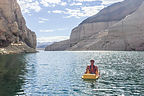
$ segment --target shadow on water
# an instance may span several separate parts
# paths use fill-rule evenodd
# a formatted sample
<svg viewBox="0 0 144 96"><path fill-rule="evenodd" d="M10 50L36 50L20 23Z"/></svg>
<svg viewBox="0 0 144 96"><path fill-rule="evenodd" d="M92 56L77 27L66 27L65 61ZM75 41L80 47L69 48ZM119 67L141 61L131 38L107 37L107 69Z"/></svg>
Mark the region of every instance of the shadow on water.
<svg viewBox="0 0 144 96"><path fill-rule="evenodd" d="M96 85L95 85L97 81L98 80L82 80L86 83L89 83L91 88L92 88L92 89L96 87Z"/></svg>
<svg viewBox="0 0 144 96"><path fill-rule="evenodd" d="M23 77L26 71L25 68L26 65L24 64L26 63L23 57L23 55L0 55L0 96L13 96L17 94L18 96L17 92L20 92L18 93L23 94L23 90L20 90L24 82L24 77Z"/></svg>

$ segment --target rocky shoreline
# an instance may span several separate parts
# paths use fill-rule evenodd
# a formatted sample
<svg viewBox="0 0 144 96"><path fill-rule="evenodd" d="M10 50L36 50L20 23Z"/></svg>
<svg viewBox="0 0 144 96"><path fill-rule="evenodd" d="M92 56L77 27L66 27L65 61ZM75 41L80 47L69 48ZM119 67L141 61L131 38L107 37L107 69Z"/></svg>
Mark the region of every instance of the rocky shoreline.
<svg viewBox="0 0 144 96"><path fill-rule="evenodd" d="M25 44L26 43L21 42L19 43L11 43L8 47L2 48L0 48L0 55L11 54L25 53L36 53L37 52L36 49L30 47Z"/></svg>

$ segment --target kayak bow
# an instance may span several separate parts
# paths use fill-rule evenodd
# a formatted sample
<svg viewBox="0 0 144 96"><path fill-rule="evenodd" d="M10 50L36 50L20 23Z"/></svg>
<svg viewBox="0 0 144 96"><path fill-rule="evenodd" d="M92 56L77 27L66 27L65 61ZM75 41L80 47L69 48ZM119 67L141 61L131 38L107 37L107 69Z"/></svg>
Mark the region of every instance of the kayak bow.
<svg viewBox="0 0 144 96"><path fill-rule="evenodd" d="M97 79L99 78L99 75L93 74L84 74L82 77L82 79L91 79L89 80L94 79L92 80Z"/></svg>

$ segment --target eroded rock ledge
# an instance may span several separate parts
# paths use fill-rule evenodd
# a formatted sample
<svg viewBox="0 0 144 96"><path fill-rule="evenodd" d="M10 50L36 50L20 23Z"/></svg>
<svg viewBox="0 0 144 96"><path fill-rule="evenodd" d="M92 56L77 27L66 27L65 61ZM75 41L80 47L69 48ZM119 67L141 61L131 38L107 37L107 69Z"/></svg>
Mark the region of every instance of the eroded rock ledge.
<svg viewBox="0 0 144 96"><path fill-rule="evenodd" d="M20 43L11 43L8 47L0 48L0 54L12 54L25 53L34 53L37 51L35 49L28 46L24 43L22 42L18 42Z"/></svg>

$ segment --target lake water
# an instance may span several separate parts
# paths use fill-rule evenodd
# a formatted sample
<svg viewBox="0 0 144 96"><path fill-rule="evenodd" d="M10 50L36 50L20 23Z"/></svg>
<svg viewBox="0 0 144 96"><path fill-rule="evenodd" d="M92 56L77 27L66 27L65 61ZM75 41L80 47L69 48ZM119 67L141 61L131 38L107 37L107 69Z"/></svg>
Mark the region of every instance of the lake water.
<svg viewBox="0 0 144 96"><path fill-rule="evenodd" d="M115 95L120 96L140 96L144 95L144 52L87 52L47 52L41 51L38 53L26 54L10 55L6 55L0 56L0 96L11 96L15 95L30 96L91 96L95 95L100 96L111 96ZM100 73L100 78L97 80L89 81L85 81L81 79L81 77L85 71L86 66L89 64L89 59L95 59L95 64L99 67Z"/></svg>

